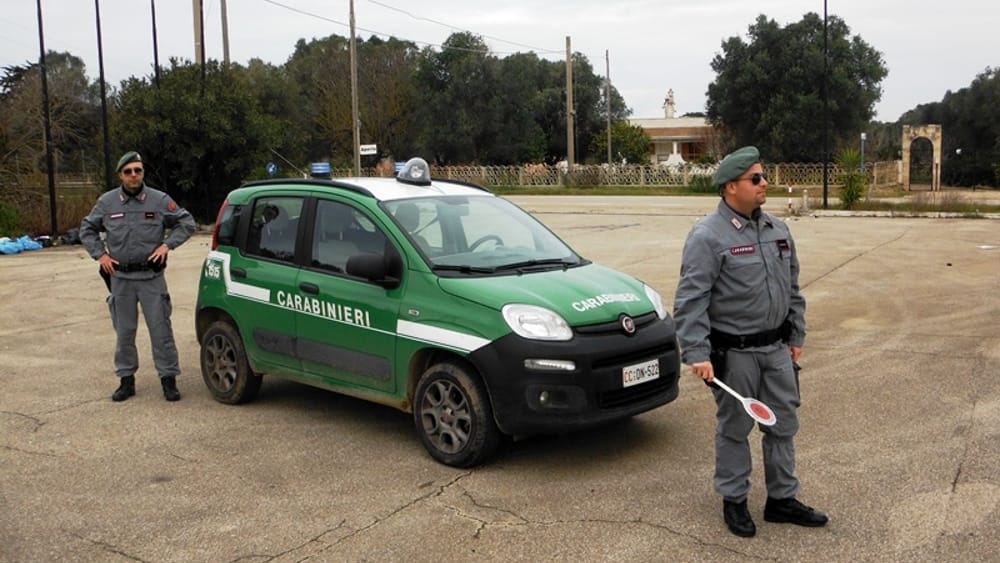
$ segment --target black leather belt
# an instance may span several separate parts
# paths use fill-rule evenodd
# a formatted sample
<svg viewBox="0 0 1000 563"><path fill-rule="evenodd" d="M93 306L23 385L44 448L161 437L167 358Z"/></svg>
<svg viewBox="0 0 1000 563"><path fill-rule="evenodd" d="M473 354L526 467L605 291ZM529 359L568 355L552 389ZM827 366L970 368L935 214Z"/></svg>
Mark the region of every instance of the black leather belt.
<svg viewBox="0 0 1000 563"><path fill-rule="evenodd" d="M157 272L161 271L166 266L163 264L155 263L147 261L148 262L130 263L118 263L115 267L116 271L125 273L134 272L150 271Z"/></svg>
<svg viewBox="0 0 1000 563"><path fill-rule="evenodd" d="M755 334L747 335L734 335L719 331L712 330L709 337L713 349L740 349L766 346L782 340L783 329L779 328Z"/></svg>

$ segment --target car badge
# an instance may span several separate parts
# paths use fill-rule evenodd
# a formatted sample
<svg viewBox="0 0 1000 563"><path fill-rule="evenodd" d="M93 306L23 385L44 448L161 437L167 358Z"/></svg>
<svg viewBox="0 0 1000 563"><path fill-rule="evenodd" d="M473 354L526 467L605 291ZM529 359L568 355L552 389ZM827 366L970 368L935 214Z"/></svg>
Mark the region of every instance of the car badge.
<svg viewBox="0 0 1000 563"><path fill-rule="evenodd" d="M635 333L636 329L635 323L633 319L627 315L623 315L620 320L622 328L626 335L631 335Z"/></svg>

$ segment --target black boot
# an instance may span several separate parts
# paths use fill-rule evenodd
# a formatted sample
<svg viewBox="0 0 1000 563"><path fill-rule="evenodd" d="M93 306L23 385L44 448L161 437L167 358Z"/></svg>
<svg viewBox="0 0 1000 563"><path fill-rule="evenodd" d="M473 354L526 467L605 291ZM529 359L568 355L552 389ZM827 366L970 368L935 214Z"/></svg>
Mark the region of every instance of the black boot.
<svg viewBox="0 0 1000 563"><path fill-rule="evenodd" d="M753 537L756 532L756 528L748 510L746 500L738 503L734 502L724 501L724 519L730 531L734 534L741 537Z"/></svg>
<svg viewBox="0 0 1000 563"><path fill-rule="evenodd" d="M167 401L178 401L181 397L176 385L175 377L171 376L169 377L161 377L161 383L164 396Z"/></svg>
<svg viewBox="0 0 1000 563"><path fill-rule="evenodd" d="M135 381L134 376L125 376L120 378L120 385L114 392L111 399L116 402L121 402L134 395L135 395Z"/></svg>
<svg viewBox="0 0 1000 563"><path fill-rule="evenodd" d="M828 517L823 513L792 498L784 499L775 499L769 497L765 505L764 518L767 522L786 523L809 527L822 527L828 522Z"/></svg>

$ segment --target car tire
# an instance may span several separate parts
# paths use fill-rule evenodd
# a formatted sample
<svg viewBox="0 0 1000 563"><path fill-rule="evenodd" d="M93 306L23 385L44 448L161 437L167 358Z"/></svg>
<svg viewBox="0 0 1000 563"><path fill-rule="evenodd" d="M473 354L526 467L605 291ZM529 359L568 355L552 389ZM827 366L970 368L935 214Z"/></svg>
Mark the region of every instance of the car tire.
<svg viewBox="0 0 1000 563"><path fill-rule="evenodd" d="M224 321L217 321L206 330L201 339L201 350L200 359L203 379L216 401L228 404L240 404L254 399L261 385L262 377L251 370L246 355L242 340L237 330L230 324Z"/></svg>
<svg viewBox="0 0 1000 563"><path fill-rule="evenodd" d="M432 366L423 373L417 385L413 412L416 429L422 443L433 458L446 465L457 467L470 467L481 463L493 455L501 443L502 435L494 420L489 398L478 374L466 367L452 362L443 362Z"/></svg>

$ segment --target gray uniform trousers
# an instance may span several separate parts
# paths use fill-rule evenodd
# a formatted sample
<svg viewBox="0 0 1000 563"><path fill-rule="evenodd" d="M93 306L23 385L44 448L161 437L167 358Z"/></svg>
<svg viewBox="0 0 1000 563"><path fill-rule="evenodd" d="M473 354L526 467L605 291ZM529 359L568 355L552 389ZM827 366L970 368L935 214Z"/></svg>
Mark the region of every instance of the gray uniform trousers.
<svg viewBox="0 0 1000 563"><path fill-rule="evenodd" d="M761 425L763 459L768 496L777 499L792 498L799 492L799 482L795 475L794 437L799 427L796 411L800 403L798 380L787 345L779 343L757 348L731 349L727 352L725 374L720 377L724 382L745 397L755 397L770 407L777 418L776 424L770 427ZM738 400L713 385L713 391L717 406L717 422L715 442L716 466L714 481L715 490L729 502L743 502L750 491L751 457L748 436L755 422L745 411Z"/></svg>
<svg viewBox="0 0 1000 563"><path fill-rule="evenodd" d="M111 276L111 294L107 300L112 321L117 337L114 359L115 371L118 377L133 376L139 368L138 355L135 343L138 317L138 305L141 304L143 314L150 337L155 369L161 378L175 376L180 373L177 349L175 343L170 318L172 307L164 276L159 274L150 279L126 279L119 275Z"/></svg>

